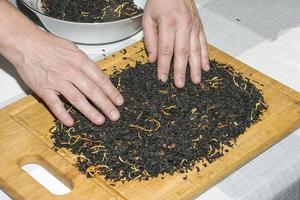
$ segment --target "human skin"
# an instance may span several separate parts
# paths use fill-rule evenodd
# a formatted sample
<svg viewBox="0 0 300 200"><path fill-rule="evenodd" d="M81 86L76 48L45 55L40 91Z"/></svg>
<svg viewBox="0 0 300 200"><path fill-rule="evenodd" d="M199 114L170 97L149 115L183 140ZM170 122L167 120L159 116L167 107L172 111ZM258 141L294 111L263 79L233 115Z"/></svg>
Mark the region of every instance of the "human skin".
<svg viewBox="0 0 300 200"><path fill-rule="evenodd" d="M149 54L149 60L152 62L158 61L158 78L164 82L168 79L172 57L174 58L174 73L175 85L179 88L184 88L187 64L190 63L190 75L192 80L195 84L199 84L201 81L201 70L208 71L209 67L208 52L207 43L202 23L196 6L194 0L148 0L145 8L143 20L143 26L145 38L145 44Z"/></svg>
<svg viewBox="0 0 300 200"><path fill-rule="evenodd" d="M7 0L0 0L0 53L6 57L15 67L21 77L30 88L39 96L43 99L50 109L56 116L60 120L67 126L72 126L75 122L64 107L59 95L63 96L74 106L89 119L94 123L99 125L104 123L105 119L104 114L111 120L118 120L120 115L116 107L122 105L124 100L121 95L111 82L93 62L80 50L71 42L53 35L40 29L16 9ZM97 107L102 111L101 113L95 108ZM93 103L91 104L88 99Z"/></svg>
<svg viewBox="0 0 300 200"><path fill-rule="evenodd" d="M113 85L107 76L106 77L93 61L88 58L76 45L69 41L55 36L47 32L41 30L32 22L11 5L7 0L0 0L0 53L5 57L13 64L23 80L36 94L42 98L56 117L67 126L72 126L74 121L63 105L60 96L64 97L75 107L93 123L100 125L105 122L105 116L114 121L119 119L120 114L116 106L121 106L124 101L122 96ZM145 10L143 21L146 47L149 53L149 58L151 62L158 61L158 78L163 81L166 81L169 73L171 59L174 53L174 59L175 83L177 87L183 87L185 79L185 72L188 61L191 67L191 78L195 84L200 83L201 77L201 69L207 71L209 68L208 62L206 41L200 18L193 0L148 0Z"/></svg>

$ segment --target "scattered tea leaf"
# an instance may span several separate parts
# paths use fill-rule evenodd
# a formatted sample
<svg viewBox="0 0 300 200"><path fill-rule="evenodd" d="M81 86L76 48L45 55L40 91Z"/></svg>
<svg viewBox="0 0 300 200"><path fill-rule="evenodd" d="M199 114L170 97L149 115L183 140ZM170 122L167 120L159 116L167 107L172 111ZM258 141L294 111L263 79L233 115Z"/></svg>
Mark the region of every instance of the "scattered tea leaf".
<svg viewBox="0 0 300 200"><path fill-rule="evenodd" d="M191 170L196 166L196 170L201 173L196 164L200 162L204 167L224 155L229 149L234 147L237 139L243 133L253 124L259 121L262 115L267 109L262 93L251 81L235 71L232 66L210 61L211 70L203 75L203 82L199 85L194 85L188 75L186 86L180 90L173 85L174 80L172 73L169 82L164 83L157 81L157 65L148 63L144 64L137 63L135 68L129 67L125 70L113 73L112 81L123 94L125 101L124 105L120 107L121 119L116 122L108 121L103 126L97 126L92 123L79 112L68 104L66 106L76 122L73 127L66 127L60 121L56 120L55 125L50 131L54 144L54 149L65 148L71 151L76 157L78 169L89 177L103 175L107 179L114 181L146 180L166 174L185 173Z"/></svg>

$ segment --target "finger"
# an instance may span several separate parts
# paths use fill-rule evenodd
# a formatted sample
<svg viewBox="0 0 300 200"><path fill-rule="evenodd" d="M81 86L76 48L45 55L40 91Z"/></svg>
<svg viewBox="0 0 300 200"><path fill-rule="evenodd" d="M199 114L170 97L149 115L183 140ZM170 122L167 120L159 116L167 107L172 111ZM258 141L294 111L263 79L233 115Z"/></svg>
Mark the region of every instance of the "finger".
<svg viewBox="0 0 300 200"><path fill-rule="evenodd" d="M144 40L145 45L148 53L150 63L151 62L155 62L157 59L158 36L157 33L157 24L153 21L151 17L148 17L144 16L143 18L143 22Z"/></svg>
<svg viewBox="0 0 300 200"><path fill-rule="evenodd" d="M190 75L192 80L194 84L199 84L201 81L201 47L199 35L199 28L196 26L195 25L192 29L191 33L190 42L190 55L189 59L190 71Z"/></svg>
<svg viewBox="0 0 300 200"><path fill-rule="evenodd" d="M66 110L63 104L57 95L54 91L46 91L44 95L41 95L41 97L45 102L48 106L49 108L52 112L63 124L67 126L71 126L74 125L74 120Z"/></svg>
<svg viewBox="0 0 300 200"><path fill-rule="evenodd" d="M73 85L71 83L65 82L62 84L60 84L59 91L71 104L75 107L85 116L92 122L95 124L99 125L104 123L106 121L105 120L104 116L97 111L87 100L83 94Z"/></svg>
<svg viewBox="0 0 300 200"><path fill-rule="evenodd" d="M78 74L76 79L73 79L72 83L89 99L100 109L101 109L104 114L112 120L115 121L119 119L120 115L119 111L117 109L114 105L95 82L89 79L86 75L82 73L83 74ZM111 81L107 78L105 78L106 80L105 85L106 83Z"/></svg>
<svg viewBox="0 0 300 200"><path fill-rule="evenodd" d="M122 96L118 90L117 90L108 77L104 75L102 71L95 65L95 63L89 60L85 61L87 62L81 64L85 66L84 70L81 71L85 74L100 87L105 94L115 105L120 106L124 103L124 100ZM99 102L95 104L97 105L100 103ZM94 86L92 87L96 88L98 87ZM95 93L96 94L94 91L93 94Z"/></svg>
<svg viewBox="0 0 300 200"><path fill-rule="evenodd" d="M176 32L175 44L174 63L174 78L176 87L180 88L184 87L185 83L186 70L188 62L189 57L189 53L190 33L191 29L189 24L189 20L187 20L181 19L181 23L178 25L178 29Z"/></svg>
<svg viewBox="0 0 300 200"><path fill-rule="evenodd" d="M201 48L201 61L202 69L205 71L209 71L210 68L209 63L208 48L207 41L202 24L200 24L200 31L199 36Z"/></svg>
<svg viewBox="0 0 300 200"><path fill-rule="evenodd" d="M162 82L166 82L168 79L170 67L171 62L174 50L175 30L176 23L176 19L169 17L171 18L164 19L159 22L159 33L158 38L159 36L158 53L158 77Z"/></svg>

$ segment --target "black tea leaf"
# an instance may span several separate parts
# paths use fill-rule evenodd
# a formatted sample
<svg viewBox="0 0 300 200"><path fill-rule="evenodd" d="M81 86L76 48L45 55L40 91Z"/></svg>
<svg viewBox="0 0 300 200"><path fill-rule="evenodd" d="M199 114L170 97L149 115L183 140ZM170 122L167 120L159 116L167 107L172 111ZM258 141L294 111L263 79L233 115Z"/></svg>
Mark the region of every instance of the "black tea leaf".
<svg viewBox="0 0 300 200"><path fill-rule="evenodd" d="M203 75L202 84L194 85L188 75L186 85L183 89L176 88L173 84L174 80L172 73L169 82L163 83L157 80L157 66L149 63L143 64L138 63L134 69L130 67L120 72L115 72L111 79L114 84L121 92L125 99L124 105L120 107L121 119L116 122L108 121L102 126L94 125L78 111L67 104L70 113L74 118L76 122L73 127L66 127L59 121L55 121L55 126L51 131L55 149L66 148L76 155L78 169L89 177L101 175L112 181L148 180L150 178L165 174L185 173L193 169L197 163L202 162L204 167L222 156L233 148L239 135L243 134L249 127L259 121L262 114L268 109L262 94L249 80L238 73L229 65L221 64L215 61L210 61L211 70ZM197 173L201 173L200 167L196 166ZM185 175L183 179L188 179Z"/></svg>

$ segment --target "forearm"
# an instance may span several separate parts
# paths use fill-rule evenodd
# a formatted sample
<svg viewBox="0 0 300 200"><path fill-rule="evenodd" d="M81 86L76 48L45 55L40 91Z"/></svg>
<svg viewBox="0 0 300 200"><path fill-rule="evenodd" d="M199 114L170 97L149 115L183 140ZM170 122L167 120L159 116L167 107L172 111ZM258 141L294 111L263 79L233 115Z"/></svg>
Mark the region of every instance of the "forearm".
<svg viewBox="0 0 300 200"><path fill-rule="evenodd" d="M4 56L14 64L21 62L22 56L22 52L24 52L24 44L29 42L34 39L34 35L40 32L40 31L33 22L32 22L25 16L14 7L6 0L0 0L0 54L4 55Z"/></svg>

